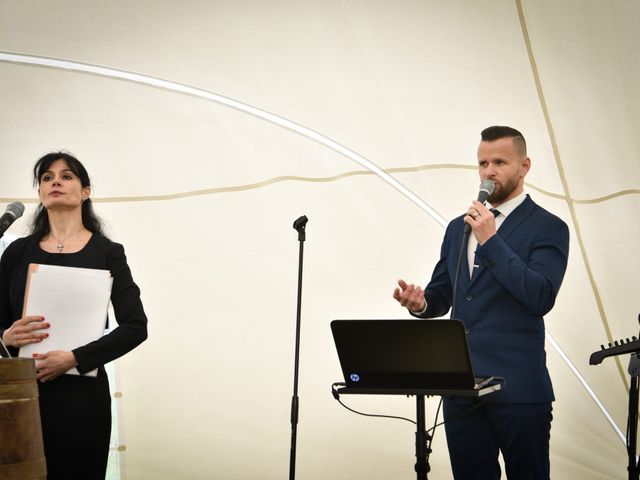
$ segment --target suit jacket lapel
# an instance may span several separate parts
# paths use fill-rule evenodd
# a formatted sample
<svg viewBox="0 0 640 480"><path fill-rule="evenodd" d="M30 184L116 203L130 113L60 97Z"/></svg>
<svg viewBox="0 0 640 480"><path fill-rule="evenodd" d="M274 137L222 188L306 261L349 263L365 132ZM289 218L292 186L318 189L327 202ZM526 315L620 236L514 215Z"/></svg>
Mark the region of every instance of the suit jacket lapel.
<svg viewBox="0 0 640 480"><path fill-rule="evenodd" d="M530 216L536 206L528 194L524 201L514 210L510 213L498 229L497 234L506 241L507 239L526 218ZM474 274L471 278L470 284L472 284L478 279L485 269L484 263L480 261L480 265L474 269Z"/></svg>
<svg viewBox="0 0 640 480"><path fill-rule="evenodd" d="M527 195L525 199L514 211L509 214L500 227L497 233L499 235L505 240L509 237L514 230L528 217L530 216L534 209L535 205L531 198Z"/></svg>

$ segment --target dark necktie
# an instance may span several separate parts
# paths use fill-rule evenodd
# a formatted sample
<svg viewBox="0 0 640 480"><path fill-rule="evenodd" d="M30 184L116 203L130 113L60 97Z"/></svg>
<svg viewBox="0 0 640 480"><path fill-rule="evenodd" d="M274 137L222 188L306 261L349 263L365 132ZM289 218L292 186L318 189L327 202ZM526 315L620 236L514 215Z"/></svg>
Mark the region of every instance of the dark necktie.
<svg viewBox="0 0 640 480"><path fill-rule="evenodd" d="M473 269L472 274L473 272L472 278L474 278L478 269L479 269L479 265L480 265L478 256L477 256L474 251L474 256ZM493 214L496 219L500 213L498 209L493 208L489 210L493 213ZM477 251L477 247L476 245L476 249Z"/></svg>

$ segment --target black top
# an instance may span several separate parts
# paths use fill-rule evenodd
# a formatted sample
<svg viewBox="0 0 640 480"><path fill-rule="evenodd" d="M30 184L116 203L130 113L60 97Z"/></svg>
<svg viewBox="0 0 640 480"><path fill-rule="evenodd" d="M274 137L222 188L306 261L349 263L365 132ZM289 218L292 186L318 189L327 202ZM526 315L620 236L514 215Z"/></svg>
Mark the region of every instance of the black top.
<svg viewBox="0 0 640 480"><path fill-rule="evenodd" d="M48 253L39 246L39 239L33 236L17 239L7 247L0 261L0 336L11 326L14 321L22 317L24 296L28 267L30 263L109 270L113 278L111 300L119 327L99 339L73 350L78 363L77 370L82 374L101 366L127 353L147 338L147 320L140 298L140 290L134 282L129 268L127 264L123 246L113 242L101 235L94 233L82 250L74 253ZM12 355L17 355L17 349L9 347Z"/></svg>

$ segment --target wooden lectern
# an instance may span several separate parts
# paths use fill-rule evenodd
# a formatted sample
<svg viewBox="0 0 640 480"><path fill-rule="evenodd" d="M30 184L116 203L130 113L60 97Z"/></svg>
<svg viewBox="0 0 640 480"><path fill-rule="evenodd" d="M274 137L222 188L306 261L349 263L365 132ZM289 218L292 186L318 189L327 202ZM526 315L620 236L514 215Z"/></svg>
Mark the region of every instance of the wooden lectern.
<svg viewBox="0 0 640 480"><path fill-rule="evenodd" d="M1 358L0 363L0 478L4 480L27 480L46 479L46 464L44 454L35 365L35 360L22 358Z"/></svg>

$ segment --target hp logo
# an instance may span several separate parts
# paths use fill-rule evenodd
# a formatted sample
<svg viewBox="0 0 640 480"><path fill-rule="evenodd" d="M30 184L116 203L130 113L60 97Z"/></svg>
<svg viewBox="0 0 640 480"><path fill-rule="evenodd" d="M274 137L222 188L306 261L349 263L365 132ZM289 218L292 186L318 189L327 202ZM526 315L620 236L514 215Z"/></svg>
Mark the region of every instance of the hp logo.
<svg viewBox="0 0 640 480"><path fill-rule="evenodd" d="M360 379L359 375L354 373L350 375L350 379L354 382L358 382Z"/></svg>

